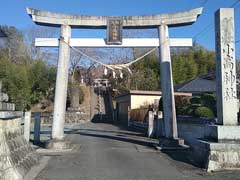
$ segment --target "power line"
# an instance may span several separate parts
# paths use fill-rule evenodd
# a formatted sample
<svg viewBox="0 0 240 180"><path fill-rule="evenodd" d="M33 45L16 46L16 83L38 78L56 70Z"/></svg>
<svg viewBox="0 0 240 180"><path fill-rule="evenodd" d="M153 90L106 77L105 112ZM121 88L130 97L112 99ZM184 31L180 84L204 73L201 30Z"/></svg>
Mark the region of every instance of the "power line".
<svg viewBox="0 0 240 180"><path fill-rule="evenodd" d="M238 0L234 2L230 7L232 8L236 6L240 1Z"/></svg>
<svg viewBox="0 0 240 180"><path fill-rule="evenodd" d="M210 26L212 26L210 22L203 30L197 33L193 36L193 39L196 40L198 36L199 36L205 32L208 32L212 27ZM206 3L207 5L208 0L205 0L202 4L202 5L200 6L205 7Z"/></svg>
<svg viewBox="0 0 240 180"><path fill-rule="evenodd" d="M201 7L205 7L206 3L207 5L208 0L205 0L201 5Z"/></svg>
<svg viewBox="0 0 240 180"><path fill-rule="evenodd" d="M193 38L194 40L198 39L196 38L199 37L201 34L209 32L214 26L212 23L209 23L208 25L199 32L194 35ZM230 5L231 8L234 8L240 1L240 0L236 0L233 4ZM206 0L202 3L206 5L206 3L209 1L207 0Z"/></svg>
<svg viewBox="0 0 240 180"><path fill-rule="evenodd" d="M193 38L194 39L196 40L198 36L200 36L202 34L207 32L213 28L213 24L209 23L211 24L209 24L203 29L199 32L194 35Z"/></svg>

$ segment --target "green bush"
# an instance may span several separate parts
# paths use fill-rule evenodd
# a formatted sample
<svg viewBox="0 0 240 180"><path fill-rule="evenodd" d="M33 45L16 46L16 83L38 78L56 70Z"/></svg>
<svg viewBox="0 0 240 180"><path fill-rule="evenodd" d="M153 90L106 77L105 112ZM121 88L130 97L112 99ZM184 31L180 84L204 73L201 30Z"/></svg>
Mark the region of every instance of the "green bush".
<svg viewBox="0 0 240 180"><path fill-rule="evenodd" d="M181 96L175 96L175 103L176 111L177 115L183 114L183 107L187 106L189 103L189 97Z"/></svg>
<svg viewBox="0 0 240 180"><path fill-rule="evenodd" d="M212 94L204 94L201 96L202 104L205 106L211 108L216 106L216 96Z"/></svg>
<svg viewBox="0 0 240 180"><path fill-rule="evenodd" d="M204 93L201 97L202 103L202 105L207 107L211 109L214 113L216 115L217 110L216 109L216 96L212 94L205 93L205 95Z"/></svg>
<svg viewBox="0 0 240 180"><path fill-rule="evenodd" d="M197 108L201 105L196 105L189 104L185 105L178 109L178 115L189 115L193 116L196 108Z"/></svg>
<svg viewBox="0 0 240 180"><path fill-rule="evenodd" d="M187 110L188 106L186 105L187 106L183 106L177 110L177 114L180 115L186 115Z"/></svg>
<svg viewBox="0 0 240 180"><path fill-rule="evenodd" d="M195 112L195 111L200 105L195 104L191 104L187 106L185 114L188 115L192 115L193 116Z"/></svg>
<svg viewBox="0 0 240 180"><path fill-rule="evenodd" d="M216 98L214 94L205 93L200 96L197 96L190 98L190 103L181 105L181 106L178 110L176 107L178 114L185 115L189 115L199 117L204 117L211 118L215 117L217 112L216 109ZM207 111L206 109L207 107Z"/></svg>
<svg viewBox="0 0 240 180"><path fill-rule="evenodd" d="M3 84L3 91L9 95L9 102L16 103L16 110L30 109L32 105L38 103L43 99L48 99L48 97L54 97L54 92L56 72L56 67L48 65L46 62L39 60L27 59L25 63L20 64L11 62L6 52L0 49L0 80Z"/></svg>
<svg viewBox="0 0 240 180"><path fill-rule="evenodd" d="M193 97L190 99L190 103L193 104L201 104L201 97L199 96L194 96L196 97Z"/></svg>
<svg viewBox="0 0 240 180"><path fill-rule="evenodd" d="M199 107L195 109L195 111L194 115L197 117L213 118L215 117L213 112L210 108L206 107Z"/></svg>
<svg viewBox="0 0 240 180"><path fill-rule="evenodd" d="M0 79L3 83L3 87L6 93L9 95L10 101L16 104L16 110L22 110L30 106L30 105L31 85L30 85L28 77L28 74L26 66L13 64L6 62L5 66L6 65L8 64L8 66L5 73L1 74L0 76L4 78L2 80L0 77Z"/></svg>

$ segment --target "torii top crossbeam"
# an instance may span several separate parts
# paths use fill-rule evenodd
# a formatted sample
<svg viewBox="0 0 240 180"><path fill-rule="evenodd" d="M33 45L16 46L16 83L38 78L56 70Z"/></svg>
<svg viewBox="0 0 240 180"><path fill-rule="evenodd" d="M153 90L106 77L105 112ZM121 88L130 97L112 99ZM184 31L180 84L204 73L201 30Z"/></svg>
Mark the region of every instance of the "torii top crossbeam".
<svg viewBox="0 0 240 180"><path fill-rule="evenodd" d="M99 28L99 29L107 27L107 16L96 16L74 15L64 14L48 12L49 11L43 11L31 8L27 8L27 12L36 24L40 25L47 26L59 27L64 24L71 26L73 28ZM192 10L175 13L156 15L134 16L122 16L116 18L122 18L123 22L123 28L148 28L157 27L163 23L170 27L174 27L188 25L194 23L199 15L202 13L202 8L197 8Z"/></svg>

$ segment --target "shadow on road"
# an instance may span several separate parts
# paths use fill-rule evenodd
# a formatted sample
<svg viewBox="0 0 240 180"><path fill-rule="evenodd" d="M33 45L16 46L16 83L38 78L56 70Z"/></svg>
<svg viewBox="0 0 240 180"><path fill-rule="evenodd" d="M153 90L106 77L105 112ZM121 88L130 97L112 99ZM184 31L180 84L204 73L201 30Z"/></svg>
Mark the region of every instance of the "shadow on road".
<svg viewBox="0 0 240 180"><path fill-rule="evenodd" d="M74 132L76 133L78 131L86 131L94 133L94 132L99 133L113 133L125 135L134 136L142 137L146 137L145 134L135 131L131 132L127 131L121 131L105 130L91 129L79 128L81 129L77 129L73 131L67 131L64 133L69 134L73 134Z"/></svg>
<svg viewBox="0 0 240 180"><path fill-rule="evenodd" d="M155 145L158 145L158 140L149 139L149 138L143 136L143 134L138 134L134 132L115 131L109 130L86 129L78 129L77 131L69 132L67 133L72 134L78 134L82 136L94 137L97 138L108 139L118 141L135 144L135 145L139 145L147 147L153 149ZM167 157L165 158L168 158L180 164L178 165L180 166L184 165L181 163L184 163L186 168L191 169L200 168L204 168L200 166L195 163L192 160L189 154L189 150L163 150L160 152L164 153Z"/></svg>
<svg viewBox="0 0 240 180"><path fill-rule="evenodd" d="M97 134L90 133L84 132L79 132L76 134L79 134L83 136L87 136L100 138L109 139L125 142L126 142L139 145L150 147L154 147L152 146L156 143L153 142L147 141L146 140L134 139L127 136L125 138L124 135L119 134L113 135Z"/></svg>
<svg viewBox="0 0 240 180"><path fill-rule="evenodd" d="M134 129L130 129L123 125L119 123L114 123L114 124L109 122L105 123L97 121L97 126L96 123L93 127L91 126L81 127L81 126L75 129L76 128L65 128L64 130L65 134L78 134L82 136L85 136L98 138L107 139L129 143L136 145L144 146L153 149L155 145L158 145L158 140L156 139L147 138L145 134ZM188 164L189 167L192 166L192 168L202 168L202 167L194 163L189 155L189 150L162 150L161 152L165 154L167 159L168 158L177 162L178 162L181 167L182 163ZM42 133L40 134L45 135L49 134L52 132L49 130L45 130L40 132ZM45 147L46 143L45 141L39 143L38 146L43 147ZM105 128L101 129L95 128L99 126L99 127L103 126Z"/></svg>

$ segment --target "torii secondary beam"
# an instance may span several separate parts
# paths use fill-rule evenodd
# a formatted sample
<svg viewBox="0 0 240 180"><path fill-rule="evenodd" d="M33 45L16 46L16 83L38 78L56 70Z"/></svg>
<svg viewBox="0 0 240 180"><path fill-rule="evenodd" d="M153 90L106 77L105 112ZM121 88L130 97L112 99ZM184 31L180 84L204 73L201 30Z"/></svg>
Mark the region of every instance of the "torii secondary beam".
<svg viewBox="0 0 240 180"><path fill-rule="evenodd" d="M143 47L158 47L160 46L159 42L159 38L140 38L142 39L134 38L129 38L123 39L123 41L121 45L107 45L105 39L95 38L73 38L71 39L70 40L70 46L76 47L91 48L118 48ZM35 46L38 47L58 47L59 45L59 40L56 38L36 38L35 41ZM192 39L190 38L171 38L170 41L170 46L173 47L188 47L192 46Z"/></svg>

